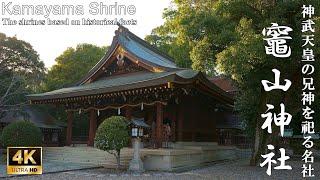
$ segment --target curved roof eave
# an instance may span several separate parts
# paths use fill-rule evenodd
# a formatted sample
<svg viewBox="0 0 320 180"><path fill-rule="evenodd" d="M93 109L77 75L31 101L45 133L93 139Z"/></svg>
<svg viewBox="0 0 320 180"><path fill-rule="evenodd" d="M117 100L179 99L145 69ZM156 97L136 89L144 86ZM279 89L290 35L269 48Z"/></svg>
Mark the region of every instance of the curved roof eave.
<svg viewBox="0 0 320 180"><path fill-rule="evenodd" d="M85 83L95 74L99 71L102 67L111 57L117 50L118 47L120 46L125 50L139 59L145 64L146 64L152 67L156 67L160 69L166 70L179 69L173 62L173 60L169 56L153 47L153 46L148 44L144 41L132 33L126 28L122 26L119 26L119 29L114 33L116 34L113 38L113 40L110 46L110 47L106 53L92 69L75 85L81 85ZM162 57L168 60L168 65L162 65L154 63L140 56L139 56L134 52L132 52L128 47L127 48L125 43L118 39L120 38L118 37L123 36L123 38L129 38L125 36L130 36L131 41L136 40L138 44L158 54Z"/></svg>
<svg viewBox="0 0 320 180"><path fill-rule="evenodd" d="M118 44L118 35L114 36L114 37L110 47L106 53L93 68L91 68L87 74L77 83L75 84L77 85L81 85L85 83L89 79L97 72L106 61L106 60L110 58L117 48Z"/></svg>

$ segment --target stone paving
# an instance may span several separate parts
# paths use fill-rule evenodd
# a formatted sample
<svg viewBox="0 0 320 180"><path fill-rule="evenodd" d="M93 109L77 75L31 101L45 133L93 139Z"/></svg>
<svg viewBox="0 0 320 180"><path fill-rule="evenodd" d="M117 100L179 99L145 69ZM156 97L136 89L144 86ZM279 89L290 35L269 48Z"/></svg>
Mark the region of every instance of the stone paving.
<svg viewBox="0 0 320 180"><path fill-rule="evenodd" d="M43 172L48 173L58 172L65 171L77 170L82 169L86 169L99 168L99 166L86 164L73 163L69 162L48 162L50 163L45 163L43 166ZM6 165L2 164L0 164L0 178L4 178L9 176L6 171Z"/></svg>
<svg viewBox="0 0 320 180"><path fill-rule="evenodd" d="M272 175L270 178L265 172L266 168L254 167L248 166L248 160L238 160L227 162L214 164L207 167L201 168L194 170L183 172L178 173L160 172L147 172L140 174L133 174L125 171L119 172L112 170L103 168L82 170L78 171L72 171L39 175L8 178L10 180L25 180L23 179L32 180L37 180L41 179L48 180L54 180L59 179L70 180L74 179L79 180L85 180L90 179L94 180L111 179L132 180L139 179L159 179L163 180L176 179L188 180L199 179L222 180L234 180L241 180L278 179L282 180L293 179L302 179L301 170L301 161L290 161L287 163L292 166L293 170L272 170ZM320 177L320 162L314 163L315 173L316 177Z"/></svg>

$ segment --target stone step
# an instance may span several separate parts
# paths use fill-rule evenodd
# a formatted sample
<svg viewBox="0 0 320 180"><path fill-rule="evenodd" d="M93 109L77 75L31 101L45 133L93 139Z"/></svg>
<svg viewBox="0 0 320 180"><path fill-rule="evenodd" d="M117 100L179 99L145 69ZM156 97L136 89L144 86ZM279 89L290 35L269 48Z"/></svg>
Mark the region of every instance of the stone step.
<svg viewBox="0 0 320 180"><path fill-rule="evenodd" d="M72 156L74 157L66 156L47 156L43 158L46 159L66 159L79 160L84 159L97 160L101 160L105 161L106 160L112 160L116 158L114 156L104 157L85 157L77 156L79 157ZM133 157L129 156L121 156L120 159L123 160L131 159Z"/></svg>
<svg viewBox="0 0 320 180"><path fill-rule="evenodd" d="M66 162L81 163L98 164L116 164L116 160L115 158L111 159L81 159L65 158L55 158L51 159L44 159L44 161L48 161L46 160L61 162L61 161ZM123 164L128 164L131 160L131 158L121 158L120 163Z"/></svg>
<svg viewBox="0 0 320 180"><path fill-rule="evenodd" d="M170 143L169 146L170 147L174 149L178 149L195 150L209 150L220 149L220 146L215 142L177 142L175 143Z"/></svg>
<svg viewBox="0 0 320 180"><path fill-rule="evenodd" d="M98 150L100 149L90 148L91 149L87 148L54 148L50 149L44 149L43 152L48 153L52 152L53 153L92 153L90 154L99 153L107 153L106 151ZM123 149L123 150L120 151L122 152L131 152L127 149Z"/></svg>
<svg viewBox="0 0 320 180"><path fill-rule="evenodd" d="M113 155L109 154L86 154L88 153L84 154L80 153L74 154L76 153L71 154L61 153L53 154L55 153L45 153L44 152L43 157L75 157L86 158L84 157L89 158L103 158L114 157ZM131 154L124 153L120 155L122 157L127 156L129 157L133 155Z"/></svg>
<svg viewBox="0 0 320 180"><path fill-rule="evenodd" d="M193 168L196 167L217 161L236 158L236 152L231 148L223 147L219 146L215 143L207 143L203 142L201 143L187 142L185 143L181 143L175 144L175 147L182 147L182 149L176 148L178 149L141 149L141 157L147 170L160 170L169 171ZM104 151L91 147L56 147L52 148L44 148L44 160L59 161L83 164L105 166L105 167L116 166L116 160L114 156ZM132 159L133 150L125 147L121 152L121 164L126 167Z"/></svg>
<svg viewBox="0 0 320 180"><path fill-rule="evenodd" d="M60 159L54 159L49 161L54 161L61 162L61 161L65 162L80 163L95 164L116 164L116 160L112 161L89 161L91 160L84 161L86 160L79 161L68 159L70 160ZM123 160L119 162L122 164L130 164L128 163L132 160Z"/></svg>
<svg viewBox="0 0 320 180"><path fill-rule="evenodd" d="M218 146L218 143L214 142L176 142L171 144L177 145L190 146Z"/></svg>
<svg viewBox="0 0 320 180"><path fill-rule="evenodd" d="M105 151L100 150L96 148L90 147L52 147L48 148L44 148L43 154L44 158L44 161L55 161L60 162L58 161L68 162L79 163L88 164L92 164L106 166L114 166L117 164L114 156ZM132 158L132 150L125 149L121 151L121 158L120 163L125 166L127 166L131 160Z"/></svg>
<svg viewBox="0 0 320 180"><path fill-rule="evenodd" d="M116 159L112 156L113 157L102 157L98 158L88 157L80 157L82 156L75 157L59 156L60 157L54 156L47 156L49 157L44 157L44 159L52 160L59 159L70 160L74 160L78 161L82 160L99 161L112 161ZM129 157L122 157L124 156L120 157L121 160L125 160L132 159L132 158L128 156Z"/></svg>

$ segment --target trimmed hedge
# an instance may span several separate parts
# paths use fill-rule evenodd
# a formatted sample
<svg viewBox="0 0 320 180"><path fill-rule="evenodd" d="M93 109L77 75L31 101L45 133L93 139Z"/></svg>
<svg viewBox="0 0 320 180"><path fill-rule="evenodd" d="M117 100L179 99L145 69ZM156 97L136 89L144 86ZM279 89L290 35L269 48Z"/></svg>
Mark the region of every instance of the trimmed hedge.
<svg viewBox="0 0 320 180"><path fill-rule="evenodd" d="M98 128L96 133L95 140L96 147L102 150L107 151L120 151L122 148L127 146L129 142L130 138L128 128L128 123L125 117L119 116L113 116L103 121Z"/></svg>
<svg viewBox="0 0 320 180"><path fill-rule="evenodd" d="M111 154L114 155L117 160L118 169L120 166L120 152L122 148L127 146L129 142L130 138L128 128L128 123L125 117L119 116L112 116L102 122L97 130L95 138L95 144L97 148L106 151Z"/></svg>
<svg viewBox="0 0 320 180"><path fill-rule="evenodd" d="M18 146L16 147L29 146L41 146L42 142L42 135L41 130L37 127L31 122L27 121L18 121L10 124L3 129L1 137L1 142L4 148L5 147L13 147Z"/></svg>

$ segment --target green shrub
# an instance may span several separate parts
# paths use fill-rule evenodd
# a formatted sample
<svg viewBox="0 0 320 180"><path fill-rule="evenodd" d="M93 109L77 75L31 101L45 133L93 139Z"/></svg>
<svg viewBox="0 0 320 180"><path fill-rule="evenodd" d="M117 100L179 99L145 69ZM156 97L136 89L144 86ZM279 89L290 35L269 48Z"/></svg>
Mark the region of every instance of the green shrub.
<svg viewBox="0 0 320 180"><path fill-rule="evenodd" d="M4 147L16 146L20 147L25 146L40 146L42 143L42 135L41 130L32 123L28 121L18 121L10 124L3 129L1 137L1 141Z"/></svg>
<svg viewBox="0 0 320 180"><path fill-rule="evenodd" d="M115 156L117 160L118 168L120 167L120 152L122 148L127 146L130 138L127 125L128 125L128 123L125 117L119 116L113 116L109 118L108 118L102 122L97 130L95 138L95 144L97 148L106 151L111 154Z"/></svg>

